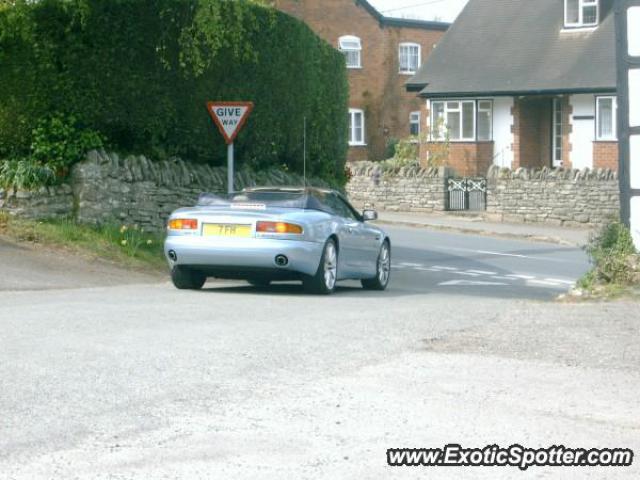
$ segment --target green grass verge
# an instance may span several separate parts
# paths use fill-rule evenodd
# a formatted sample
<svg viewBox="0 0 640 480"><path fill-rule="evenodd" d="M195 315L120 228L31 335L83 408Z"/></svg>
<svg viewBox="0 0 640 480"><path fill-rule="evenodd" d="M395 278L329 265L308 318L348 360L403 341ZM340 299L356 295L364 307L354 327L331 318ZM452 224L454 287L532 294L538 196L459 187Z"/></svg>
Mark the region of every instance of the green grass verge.
<svg viewBox="0 0 640 480"><path fill-rule="evenodd" d="M61 248L75 252L84 253L114 262L128 268L147 269L158 271L166 270L166 262L163 255L163 236L146 231L134 225L103 225L99 226L80 224L70 219L33 221L11 217L0 211L0 235L17 242L26 242Z"/></svg>

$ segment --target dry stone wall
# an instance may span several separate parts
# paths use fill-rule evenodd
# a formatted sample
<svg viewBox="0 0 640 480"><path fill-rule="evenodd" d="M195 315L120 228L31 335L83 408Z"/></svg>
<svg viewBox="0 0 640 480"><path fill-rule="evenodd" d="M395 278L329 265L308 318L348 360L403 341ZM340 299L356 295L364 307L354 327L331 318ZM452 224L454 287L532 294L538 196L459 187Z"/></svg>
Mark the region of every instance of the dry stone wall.
<svg viewBox="0 0 640 480"><path fill-rule="evenodd" d="M10 214L30 218L43 218L70 217L85 223L107 223L136 224L151 230L162 230L170 213L177 208L194 205L202 192L222 193L226 191L226 169L188 163L177 159L163 162L153 162L143 156L122 157L115 153L93 151L89 153L86 160L75 165L67 184L40 189L32 192L18 191L0 192L0 208L8 210ZM259 185L303 185L302 177L275 169L259 174L246 171L237 171L235 177L236 189ZM311 184L322 184L312 179Z"/></svg>
<svg viewBox="0 0 640 480"><path fill-rule="evenodd" d="M427 212L444 211L446 207L446 180L450 173L447 168L432 168L424 169L417 167L407 167L392 171L383 171L379 164L371 162L359 162L349 165L352 176L346 188L346 192L354 205L361 208L366 207L382 210L397 211Z"/></svg>
<svg viewBox="0 0 640 480"><path fill-rule="evenodd" d="M608 169L590 170L569 170L544 168L536 170L522 168L515 171L493 167L488 171L487 214L496 219L509 222L539 222L557 225L573 226L605 224L619 217L620 201L618 177L616 173Z"/></svg>
<svg viewBox="0 0 640 480"><path fill-rule="evenodd" d="M593 170L529 169L522 168L515 171L491 166L487 175L487 211L483 213L488 219L510 222L535 222L569 226L598 225L607 223L619 215L619 190L617 174L613 171L606 169ZM362 162L350 166L352 177L347 187L347 192L354 203L360 207L367 206L381 210L416 212L437 212L446 210L448 202L447 179L452 173L445 168L435 169L405 168L390 172L384 172L379 164Z"/></svg>

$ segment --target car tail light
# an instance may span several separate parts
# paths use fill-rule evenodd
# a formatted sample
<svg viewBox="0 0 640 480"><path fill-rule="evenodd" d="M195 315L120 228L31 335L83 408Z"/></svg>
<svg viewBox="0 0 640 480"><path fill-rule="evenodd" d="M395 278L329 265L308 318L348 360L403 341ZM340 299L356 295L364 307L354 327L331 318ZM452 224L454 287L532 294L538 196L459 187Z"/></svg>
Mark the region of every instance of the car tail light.
<svg viewBox="0 0 640 480"><path fill-rule="evenodd" d="M257 222L256 229L257 233L264 233L287 234L294 234L299 235L303 233L303 229L301 226L293 224L281 222Z"/></svg>
<svg viewBox="0 0 640 480"><path fill-rule="evenodd" d="M198 227L198 221L195 219L173 219L169 221L168 229L173 230L196 230Z"/></svg>

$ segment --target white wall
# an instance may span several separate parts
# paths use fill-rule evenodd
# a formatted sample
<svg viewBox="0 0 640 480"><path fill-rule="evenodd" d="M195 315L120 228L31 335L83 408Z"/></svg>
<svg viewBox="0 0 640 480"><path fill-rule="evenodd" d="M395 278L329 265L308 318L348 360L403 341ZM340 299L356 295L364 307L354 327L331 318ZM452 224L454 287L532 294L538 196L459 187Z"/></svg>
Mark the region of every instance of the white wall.
<svg viewBox="0 0 640 480"><path fill-rule="evenodd" d="M578 169L589 168L593 168L593 143L595 139L595 96L591 94L584 94L580 95L572 95L569 100L570 104L573 109L573 113L569 121L572 126L572 131L570 135L570 141L572 148L569 156L572 167ZM594 118L588 120L584 119L574 119L582 116L589 116Z"/></svg>
<svg viewBox="0 0 640 480"><path fill-rule="evenodd" d="M503 167L511 168L514 158L512 147L514 141L512 132L513 118L512 109L514 105L514 99L511 97L497 97L493 99L493 127L494 149L494 164Z"/></svg>

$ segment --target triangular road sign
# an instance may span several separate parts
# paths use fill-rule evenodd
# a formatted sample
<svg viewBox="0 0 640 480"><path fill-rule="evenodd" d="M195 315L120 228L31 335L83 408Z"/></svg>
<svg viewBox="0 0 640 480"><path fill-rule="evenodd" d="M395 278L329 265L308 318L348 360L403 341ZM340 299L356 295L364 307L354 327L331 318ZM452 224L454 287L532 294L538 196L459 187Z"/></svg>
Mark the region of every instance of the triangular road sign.
<svg viewBox="0 0 640 480"><path fill-rule="evenodd" d="M233 143L239 132L241 130L253 109L253 102L207 102L207 110L218 127L227 144Z"/></svg>

